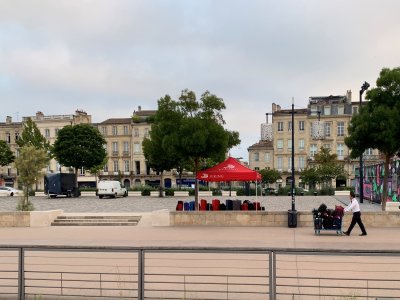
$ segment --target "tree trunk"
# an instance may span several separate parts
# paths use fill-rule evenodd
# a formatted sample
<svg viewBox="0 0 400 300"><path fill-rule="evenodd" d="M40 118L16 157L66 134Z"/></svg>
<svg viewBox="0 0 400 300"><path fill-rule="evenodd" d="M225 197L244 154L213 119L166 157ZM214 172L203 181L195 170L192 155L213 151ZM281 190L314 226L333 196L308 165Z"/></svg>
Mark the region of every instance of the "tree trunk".
<svg viewBox="0 0 400 300"><path fill-rule="evenodd" d="M382 211L385 211L386 207L387 198L388 190L388 184L389 166L391 156L387 155L385 155L384 170L384 178L383 191L381 201L381 205Z"/></svg>
<svg viewBox="0 0 400 300"><path fill-rule="evenodd" d="M163 192L162 194L163 190L163 171L161 171L160 174L160 180L159 193L159 197L163 197Z"/></svg>
<svg viewBox="0 0 400 300"><path fill-rule="evenodd" d="M199 210L198 192L198 183L197 174L199 161L197 157L195 160L195 168L194 172L195 176L195 211Z"/></svg>

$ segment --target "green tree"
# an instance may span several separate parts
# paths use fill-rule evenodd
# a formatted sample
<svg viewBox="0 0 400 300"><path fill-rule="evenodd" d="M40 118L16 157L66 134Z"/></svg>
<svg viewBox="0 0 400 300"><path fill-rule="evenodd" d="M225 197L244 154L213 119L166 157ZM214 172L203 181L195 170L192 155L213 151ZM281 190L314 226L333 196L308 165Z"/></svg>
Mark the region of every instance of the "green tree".
<svg viewBox="0 0 400 300"><path fill-rule="evenodd" d="M167 95L158 101L158 111L154 117L150 135L150 139L143 141L144 153L149 165L154 170L160 173L175 167L180 173L189 162L193 162L193 168L196 175L202 162L206 159L210 159L216 162L220 162L224 160L228 149L240 143L238 132L225 130L223 126L225 124L221 111L226 108L223 100L207 91L203 93L199 101L198 101L194 92L186 89L182 92L178 101L173 100ZM196 179L195 207L198 208L198 183Z"/></svg>
<svg viewBox="0 0 400 300"><path fill-rule="evenodd" d="M174 168L178 168L183 159L177 154L174 146L177 138L176 131L182 119L182 115L179 111L176 102L172 100L170 96L166 95L164 98L160 98L158 102L158 110L151 120L152 124L150 134L150 138L145 138L142 144L144 155L147 161L147 165L160 175L159 197L162 197L163 183L163 172Z"/></svg>
<svg viewBox="0 0 400 300"><path fill-rule="evenodd" d="M318 183L320 179L316 168L312 166L309 166L301 172L300 177L301 181L308 185L310 189L314 189L316 188L316 184Z"/></svg>
<svg viewBox="0 0 400 300"><path fill-rule="evenodd" d="M280 172L274 169L268 169L266 168L259 171L262 177L262 182L269 185L275 183L279 178L280 180L281 176Z"/></svg>
<svg viewBox="0 0 400 300"><path fill-rule="evenodd" d="M345 174L342 163L341 165L337 159L337 154L331 154L329 148L321 147L319 153L315 154L316 170L319 179L318 181L322 183L325 187L329 186L330 188L332 185L332 179L333 179L339 176L345 176Z"/></svg>
<svg viewBox="0 0 400 300"><path fill-rule="evenodd" d="M0 166L6 166L14 162L15 158L9 146L6 141L2 140L0 140Z"/></svg>
<svg viewBox="0 0 400 300"><path fill-rule="evenodd" d="M42 170L47 165L49 161L49 157L47 153L44 149L39 149L32 145L26 145L20 149L20 153L18 158L16 158L15 163L17 169L19 173L18 181L23 185L24 195L21 202L16 209L21 210L33 210L33 206L29 200L29 190L32 185L36 182L38 177L43 175Z"/></svg>
<svg viewBox="0 0 400 300"><path fill-rule="evenodd" d="M47 154L51 147L49 142L40 132L35 122L30 118L28 118L26 122L24 122L23 126L23 130L19 138L16 142L18 146L22 148L23 147L29 145L31 145L38 149L44 149Z"/></svg>
<svg viewBox="0 0 400 300"><path fill-rule="evenodd" d="M75 187L78 188L77 177L79 168L84 168L88 170L98 166L102 166L107 155L104 145L107 144L105 140L98 130L98 129L88 124L80 124L76 125L68 125L59 130L58 135L52 150L55 157L62 165L75 168L76 180Z"/></svg>
<svg viewBox="0 0 400 300"><path fill-rule="evenodd" d="M193 161L195 174L197 174L201 160L209 158L217 162L223 161L228 150L232 147L240 143L238 132L226 130L223 126L225 122L222 116L222 110L226 108L223 99L216 96L207 91L201 95L200 101L197 101L195 93L186 89L182 91L179 101L179 106L183 116L179 128L176 132L177 136L174 140L178 154ZM195 187L195 207L198 208L198 182L196 178Z"/></svg>
<svg viewBox="0 0 400 300"><path fill-rule="evenodd" d="M380 75L376 82L376 87L368 90L365 98L369 100L365 106L361 107L358 114L353 117L348 128L349 136L345 138L345 143L351 150L351 157L354 158L360 157L365 150L369 148L377 149L384 155L384 179L382 201L382 210L386 210L386 204L388 191L387 187L390 159L400 150L400 67L392 69L385 68L381 70Z"/></svg>

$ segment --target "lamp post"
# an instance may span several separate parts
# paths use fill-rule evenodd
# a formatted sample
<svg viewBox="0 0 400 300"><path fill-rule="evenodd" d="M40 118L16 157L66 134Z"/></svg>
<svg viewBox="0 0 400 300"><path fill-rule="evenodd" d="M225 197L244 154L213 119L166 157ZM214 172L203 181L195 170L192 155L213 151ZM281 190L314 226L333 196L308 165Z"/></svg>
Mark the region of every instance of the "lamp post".
<svg viewBox="0 0 400 300"><path fill-rule="evenodd" d="M291 210L288 211L288 227L291 228L296 228L297 226L297 212L295 208L295 174L294 169L295 171L294 164L294 127L295 129L294 120L294 98L292 98L291 120L292 125L291 132L292 143L291 164Z"/></svg>
<svg viewBox="0 0 400 300"><path fill-rule="evenodd" d="M363 154L361 154L360 157L359 178L359 182L360 190L359 195L360 203L363 203L363 196L364 198L363 191ZM359 95L359 111L360 111L362 104L362 94L368 89L370 85L365 81L361 87Z"/></svg>

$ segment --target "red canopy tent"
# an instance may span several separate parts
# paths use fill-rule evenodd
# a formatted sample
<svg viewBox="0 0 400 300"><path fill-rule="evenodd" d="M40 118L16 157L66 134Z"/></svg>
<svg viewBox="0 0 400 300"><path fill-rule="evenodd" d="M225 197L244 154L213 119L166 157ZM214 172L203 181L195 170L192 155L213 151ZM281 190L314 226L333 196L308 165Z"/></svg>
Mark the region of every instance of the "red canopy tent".
<svg viewBox="0 0 400 300"><path fill-rule="evenodd" d="M261 180L261 174L242 165L235 158L229 157L228 159L221 163L215 166L197 173L197 179L205 181L210 181L214 182L223 181L257 181Z"/></svg>

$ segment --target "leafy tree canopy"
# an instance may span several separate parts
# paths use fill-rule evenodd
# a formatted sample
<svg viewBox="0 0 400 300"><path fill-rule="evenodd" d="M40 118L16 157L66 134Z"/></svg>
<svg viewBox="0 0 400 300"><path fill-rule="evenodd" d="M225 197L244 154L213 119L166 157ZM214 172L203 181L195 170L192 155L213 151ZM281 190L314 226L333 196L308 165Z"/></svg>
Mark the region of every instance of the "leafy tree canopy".
<svg viewBox="0 0 400 300"><path fill-rule="evenodd" d="M262 182L265 183L270 184L274 183L279 179L281 179L281 175L280 172L274 169L268 169L266 168L259 171L262 177Z"/></svg>
<svg viewBox="0 0 400 300"><path fill-rule="evenodd" d="M360 109L358 114L353 117L348 129L350 135L345 138L345 143L351 150L351 158L359 157L368 148L374 148L379 150L385 157L385 173L383 191L383 199L387 199L387 176L389 169L389 165L390 159L400 150L400 67L392 69L385 68L381 70L380 75L376 82L376 87L369 90L366 94L367 104ZM386 201L382 200L382 209L384 210L386 206Z"/></svg>
<svg viewBox="0 0 400 300"><path fill-rule="evenodd" d="M0 166L6 166L12 163L15 159L15 157L9 146L6 141L2 140L0 140Z"/></svg>
<svg viewBox="0 0 400 300"><path fill-rule="evenodd" d="M19 205L19 209L26 210L31 206L29 203L29 189L36 181L42 175L42 169L46 167L49 161L49 157L47 153L44 149L39 149L32 145L26 145L20 149L19 157L15 161L15 165L18 170L19 174L18 180L24 187L24 192L23 203Z"/></svg>
<svg viewBox="0 0 400 300"><path fill-rule="evenodd" d="M220 162L224 160L227 152L230 148L240 143L238 132L226 130L223 126L225 122L222 116L222 110L226 108L223 100L207 91L201 95L198 101L194 92L187 89L182 91L179 100L175 101L168 95L162 98L158 102L158 111L152 120L153 122L150 135L150 139L143 142L144 153L149 165L155 170L160 172L172 168L180 169L189 162L194 162L194 171L197 172L200 163L206 159L210 159L216 162Z"/></svg>
<svg viewBox="0 0 400 300"><path fill-rule="evenodd" d="M35 122L30 118L29 117L25 123L24 121L23 130L19 138L16 143L19 147L23 147L29 145L31 145L38 149L44 149L47 153L50 149L50 144L48 140L41 134Z"/></svg>
<svg viewBox="0 0 400 300"><path fill-rule="evenodd" d="M343 165L338 162L337 158L337 154L331 154L329 148L321 147L319 152L315 156L316 168L316 172L318 176L318 181L327 184L331 185L331 180L339 176L345 176Z"/></svg>
<svg viewBox="0 0 400 300"><path fill-rule="evenodd" d="M79 124L77 125L68 125L59 130L58 135L52 150L56 158L62 165L75 168L75 172L77 173L79 168L84 168L88 170L100 165L102 165L107 155L104 145L107 143L98 130L94 127L88 124Z"/></svg>

